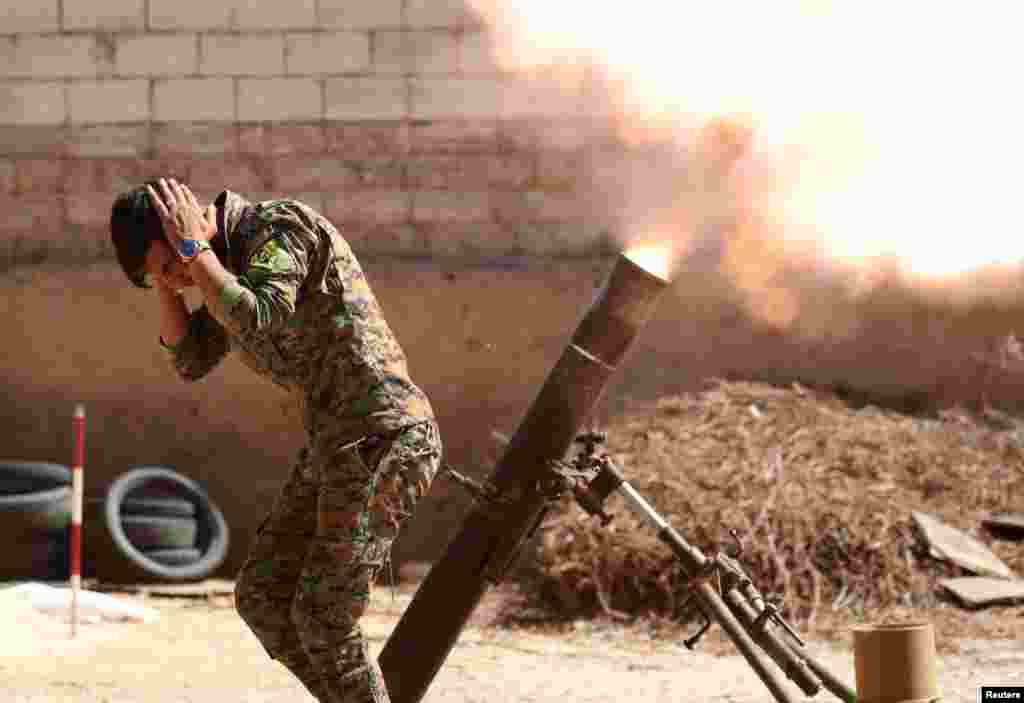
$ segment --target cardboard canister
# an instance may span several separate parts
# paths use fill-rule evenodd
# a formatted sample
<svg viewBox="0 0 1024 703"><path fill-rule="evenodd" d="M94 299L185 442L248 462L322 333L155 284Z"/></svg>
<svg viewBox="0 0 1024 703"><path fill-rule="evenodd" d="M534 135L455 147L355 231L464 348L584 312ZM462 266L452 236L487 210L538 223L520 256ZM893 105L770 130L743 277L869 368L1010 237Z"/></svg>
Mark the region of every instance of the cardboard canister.
<svg viewBox="0 0 1024 703"><path fill-rule="evenodd" d="M929 623L904 623L896 624L859 625L853 628L857 703L926 703L939 700L940 694L937 685L935 666L935 639L933 626Z"/></svg>

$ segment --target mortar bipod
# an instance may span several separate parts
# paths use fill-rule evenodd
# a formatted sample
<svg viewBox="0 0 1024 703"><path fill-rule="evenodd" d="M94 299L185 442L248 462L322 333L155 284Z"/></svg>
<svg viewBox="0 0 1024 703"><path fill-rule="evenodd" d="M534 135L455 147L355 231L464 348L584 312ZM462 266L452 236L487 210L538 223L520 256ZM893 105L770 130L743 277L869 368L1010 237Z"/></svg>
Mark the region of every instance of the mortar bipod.
<svg viewBox="0 0 1024 703"><path fill-rule="evenodd" d="M738 561L720 552L710 559L683 538L625 479L622 473L607 455L597 455L596 448L605 438L599 433L588 433L576 438L584 447L572 463L556 462L552 469L586 512L599 517L605 526L613 519L604 509L604 503L612 493L620 494L632 512L643 522L655 530L658 538L672 550L687 577L690 593L687 601L695 606L705 621L699 631L684 643L691 649L715 621L722 627L740 652L780 703L795 703L795 699L777 673L757 650L762 649L805 694L813 696L824 686L845 703L856 703L854 691L810 656L798 635L756 589Z"/></svg>
<svg viewBox="0 0 1024 703"><path fill-rule="evenodd" d="M788 675L795 657L802 661L829 691L846 703L856 703L856 694L852 689L813 658L807 651L801 638L779 613L775 605L768 602L756 588L737 559L720 552L714 559L722 576L721 592L728 607L754 639ZM770 628L777 625L784 630L776 637L768 636Z"/></svg>
<svg viewBox="0 0 1024 703"><path fill-rule="evenodd" d="M726 594L726 602L748 630L757 630L778 622L787 633L778 639L796 656L803 660L829 691L846 703L856 703L856 694L854 690L809 654L799 636L779 614L775 606L767 601L754 586L751 580L738 561L720 553L719 559L729 564L734 584L730 590L723 589ZM737 588L742 597L736 595Z"/></svg>

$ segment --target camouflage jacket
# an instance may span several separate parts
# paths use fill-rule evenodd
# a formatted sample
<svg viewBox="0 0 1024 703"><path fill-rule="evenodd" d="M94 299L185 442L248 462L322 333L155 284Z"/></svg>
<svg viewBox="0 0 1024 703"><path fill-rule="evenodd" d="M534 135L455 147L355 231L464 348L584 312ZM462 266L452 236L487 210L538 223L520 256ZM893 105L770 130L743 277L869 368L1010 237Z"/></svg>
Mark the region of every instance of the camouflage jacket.
<svg viewBox="0 0 1024 703"><path fill-rule="evenodd" d="M299 201L278 199L253 204L227 190L217 197L219 228L226 238L226 254L220 258L227 269L237 277L218 297L190 313L187 335L174 348L165 346L180 377L194 381L206 375L231 350L238 350L243 361L255 371L294 393L302 405L307 430L330 424L331 431L354 437L397 429L434 416L426 395L410 380L405 357L348 244L324 217Z"/></svg>

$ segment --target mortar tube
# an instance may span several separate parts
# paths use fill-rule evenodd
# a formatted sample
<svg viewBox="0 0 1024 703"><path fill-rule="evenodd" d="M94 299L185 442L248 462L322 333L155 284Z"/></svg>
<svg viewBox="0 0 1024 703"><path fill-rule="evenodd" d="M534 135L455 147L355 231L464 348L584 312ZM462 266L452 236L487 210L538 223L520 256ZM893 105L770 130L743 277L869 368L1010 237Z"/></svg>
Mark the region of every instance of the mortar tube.
<svg viewBox="0 0 1024 703"><path fill-rule="evenodd" d="M642 268L626 255L621 255L528 410L490 479L502 504L476 500L458 533L427 575L385 645L378 660L392 703L419 703L495 575L495 561L510 556L504 545L522 543L545 509L547 498L537 488L537 481L545 476L551 461L562 459L605 389L610 378L653 311L669 281Z"/></svg>

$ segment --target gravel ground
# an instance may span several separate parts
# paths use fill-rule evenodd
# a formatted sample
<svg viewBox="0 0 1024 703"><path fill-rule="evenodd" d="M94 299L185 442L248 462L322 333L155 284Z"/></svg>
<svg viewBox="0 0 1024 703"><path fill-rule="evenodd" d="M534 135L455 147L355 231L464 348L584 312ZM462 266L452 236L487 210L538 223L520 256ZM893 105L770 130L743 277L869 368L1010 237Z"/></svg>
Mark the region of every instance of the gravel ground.
<svg viewBox="0 0 1024 703"><path fill-rule="evenodd" d="M269 660L231 607L229 598L199 600L153 598L134 600L157 610L160 618L150 623L84 624L73 641L66 623L48 615L0 610L5 629L0 639L0 700L10 703L281 703L314 701L283 668ZM674 700L771 701L771 695L740 656L687 651L679 642L653 638L636 629L582 622L573 632L557 635L484 626L468 626L424 700L428 703L488 703L539 702L608 703ZM975 702L979 684L1024 684L1024 641L961 641L960 653L937 658L939 685L945 701ZM376 655L410 598L409 590L394 594L379 588L365 625ZM850 683L854 681L853 652L844 645L810 643L821 660ZM814 700L836 700L826 693L819 693Z"/></svg>

